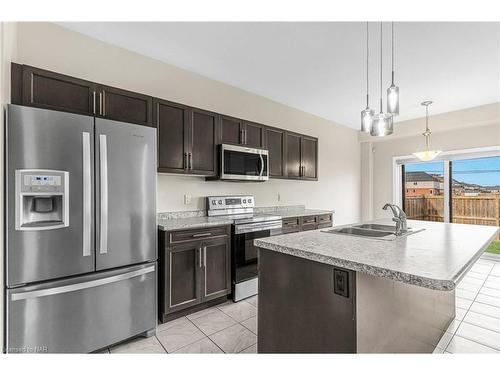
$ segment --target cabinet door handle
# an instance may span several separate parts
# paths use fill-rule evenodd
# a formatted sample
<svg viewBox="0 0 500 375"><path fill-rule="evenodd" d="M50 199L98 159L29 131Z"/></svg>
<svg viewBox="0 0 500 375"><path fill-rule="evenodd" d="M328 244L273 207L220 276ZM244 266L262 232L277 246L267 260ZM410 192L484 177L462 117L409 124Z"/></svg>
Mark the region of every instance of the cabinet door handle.
<svg viewBox="0 0 500 375"><path fill-rule="evenodd" d="M198 250L199 254L199 266L201 269L202 265L202 249L201 246Z"/></svg>
<svg viewBox="0 0 500 375"><path fill-rule="evenodd" d="M103 101L102 96L102 92L100 92L99 95L99 115L103 116L102 115L102 105Z"/></svg>
<svg viewBox="0 0 500 375"><path fill-rule="evenodd" d="M240 143L243 144L244 144L244 138L243 131L241 128L240 133Z"/></svg>
<svg viewBox="0 0 500 375"><path fill-rule="evenodd" d="M192 170L193 169L192 162L192 153L189 153L188 156L189 156L188 165L188 169Z"/></svg>
<svg viewBox="0 0 500 375"><path fill-rule="evenodd" d="M97 92L93 91L93 113L95 116L96 112L96 93Z"/></svg>
<svg viewBox="0 0 500 375"><path fill-rule="evenodd" d="M306 173L305 170L306 172L306 166L301 167L303 168L302 176L305 177Z"/></svg>
<svg viewBox="0 0 500 375"><path fill-rule="evenodd" d="M200 237L210 236L213 234L210 232L205 232L207 233L202 233L194 234L191 236L195 238Z"/></svg>
<svg viewBox="0 0 500 375"><path fill-rule="evenodd" d="M246 129L242 131L245 133L243 133L244 135L244 143L246 146L247 142L247 133Z"/></svg>
<svg viewBox="0 0 500 375"><path fill-rule="evenodd" d="M203 247L203 265L206 269L206 257L207 247L205 247L207 246Z"/></svg>
<svg viewBox="0 0 500 375"><path fill-rule="evenodd" d="M105 118L106 114L106 93L103 89L103 115Z"/></svg>
<svg viewBox="0 0 500 375"><path fill-rule="evenodd" d="M183 165L183 169L188 169L188 156L186 155L188 155L185 151L184 156Z"/></svg>

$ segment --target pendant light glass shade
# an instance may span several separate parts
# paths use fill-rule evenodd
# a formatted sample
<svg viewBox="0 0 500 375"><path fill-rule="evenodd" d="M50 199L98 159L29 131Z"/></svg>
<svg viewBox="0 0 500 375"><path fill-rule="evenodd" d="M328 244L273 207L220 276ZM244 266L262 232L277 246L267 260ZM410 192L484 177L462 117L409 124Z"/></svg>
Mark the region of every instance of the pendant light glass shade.
<svg viewBox="0 0 500 375"><path fill-rule="evenodd" d="M440 150L430 150L430 138L431 132L428 125L428 107L434 102L430 101L425 101L420 104L426 107L426 119L425 123L426 127L424 133L422 133L425 139L425 150L413 153L413 155L422 161L430 161L436 158L442 151Z"/></svg>
<svg viewBox="0 0 500 375"><path fill-rule="evenodd" d="M363 132L370 133L372 126L374 111L368 107L366 109L361 112L361 131Z"/></svg>
<svg viewBox="0 0 500 375"><path fill-rule="evenodd" d="M393 81L391 86L387 89L387 112L393 115L399 115L399 87L395 86Z"/></svg>
<svg viewBox="0 0 500 375"><path fill-rule="evenodd" d="M380 112L373 117L372 125L370 129L370 135L373 136L381 137L389 135L393 133L393 116L389 113L384 113L383 110L382 85L383 77L383 68L382 51L383 53L382 44L382 21L380 24Z"/></svg>
<svg viewBox="0 0 500 375"><path fill-rule="evenodd" d="M393 133L393 119L392 115L385 113L381 112L373 116L373 121L372 126L370 130L370 136L376 136L381 137L389 135Z"/></svg>
<svg viewBox="0 0 500 375"><path fill-rule="evenodd" d="M387 112L393 115L399 115L399 87L396 86L394 82L394 24L392 21L391 28L392 35L391 50L392 73L392 77L391 86L387 90Z"/></svg>
<svg viewBox="0 0 500 375"><path fill-rule="evenodd" d="M369 108L369 25L367 21L366 26L366 107L361 113L361 131L369 134L372 126L374 111Z"/></svg>
<svg viewBox="0 0 500 375"><path fill-rule="evenodd" d="M417 152L413 153L413 155L422 161L430 161L436 158L442 151L436 150L437 151L427 150L429 151L425 151Z"/></svg>

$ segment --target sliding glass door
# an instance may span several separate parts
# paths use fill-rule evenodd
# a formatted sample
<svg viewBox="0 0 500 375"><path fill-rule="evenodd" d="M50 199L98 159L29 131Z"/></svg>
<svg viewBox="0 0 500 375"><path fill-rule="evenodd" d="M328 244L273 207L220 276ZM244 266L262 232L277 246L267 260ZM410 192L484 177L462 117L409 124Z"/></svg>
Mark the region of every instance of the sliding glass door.
<svg viewBox="0 0 500 375"><path fill-rule="evenodd" d="M444 222L444 162L417 163L404 165L403 181L404 209L409 219Z"/></svg>
<svg viewBox="0 0 500 375"><path fill-rule="evenodd" d="M452 179L451 198L451 222L458 223L500 226L500 157L488 157L484 158L475 158L453 161L450 166ZM491 244L487 251L500 254L500 246L499 237L498 240Z"/></svg>
<svg viewBox="0 0 500 375"><path fill-rule="evenodd" d="M402 187L401 191L403 208L409 219L482 225L500 226L500 156L491 156L489 157L470 157L421 163L417 162L402 163L401 167ZM488 251L500 254L500 237L490 245Z"/></svg>

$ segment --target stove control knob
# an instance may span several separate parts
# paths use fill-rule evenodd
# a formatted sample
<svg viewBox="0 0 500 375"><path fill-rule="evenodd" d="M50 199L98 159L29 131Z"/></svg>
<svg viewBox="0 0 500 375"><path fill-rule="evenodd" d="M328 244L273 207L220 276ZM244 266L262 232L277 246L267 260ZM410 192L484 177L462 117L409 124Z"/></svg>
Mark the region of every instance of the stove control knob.
<svg viewBox="0 0 500 375"><path fill-rule="evenodd" d="M211 204L212 202L212 205L216 205L216 200L212 200Z"/></svg>
<svg viewBox="0 0 500 375"><path fill-rule="evenodd" d="M243 203L245 204L246 203L246 199L243 199Z"/></svg>
<svg viewBox="0 0 500 375"><path fill-rule="evenodd" d="M220 200L219 199L218 204L222 204L222 200Z"/></svg>
<svg viewBox="0 0 500 375"><path fill-rule="evenodd" d="M252 203L252 200L250 199L248 199L248 203Z"/></svg>

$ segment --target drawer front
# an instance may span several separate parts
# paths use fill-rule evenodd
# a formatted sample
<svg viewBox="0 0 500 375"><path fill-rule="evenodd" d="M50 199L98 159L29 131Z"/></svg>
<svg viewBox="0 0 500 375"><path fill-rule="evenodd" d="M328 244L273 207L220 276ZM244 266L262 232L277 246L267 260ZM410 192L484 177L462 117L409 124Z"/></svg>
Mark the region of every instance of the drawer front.
<svg viewBox="0 0 500 375"><path fill-rule="evenodd" d="M326 222L324 223L318 224L317 227L319 229L327 228L332 227L332 222Z"/></svg>
<svg viewBox="0 0 500 375"><path fill-rule="evenodd" d="M290 218L282 219L282 233L284 234L298 232L300 231L300 223L299 218L295 217L296 218Z"/></svg>
<svg viewBox="0 0 500 375"><path fill-rule="evenodd" d="M301 218L301 224L304 226L309 226L317 223L317 216L306 216Z"/></svg>
<svg viewBox="0 0 500 375"><path fill-rule="evenodd" d="M168 237L168 243L171 244L182 243L192 241L198 241L210 238L217 238L227 236L230 234L229 230L229 226L222 226L224 227L219 227L201 228L193 230L177 231L173 232L169 232Z"/></svg>
<svg viewBox="0 0 500 375"><path fill-rule="evenodd" d="M330 214L325 214L321 215L318 215L318 224L332 223L332 215Z"/></svg>
<svg viewBox="0 0 500 375"><path fill-rule="evenodd" d="M318 225L317 223L314 223L310 224L303 224L301 228L302 231L314 230L318 229Z"/></svg>

